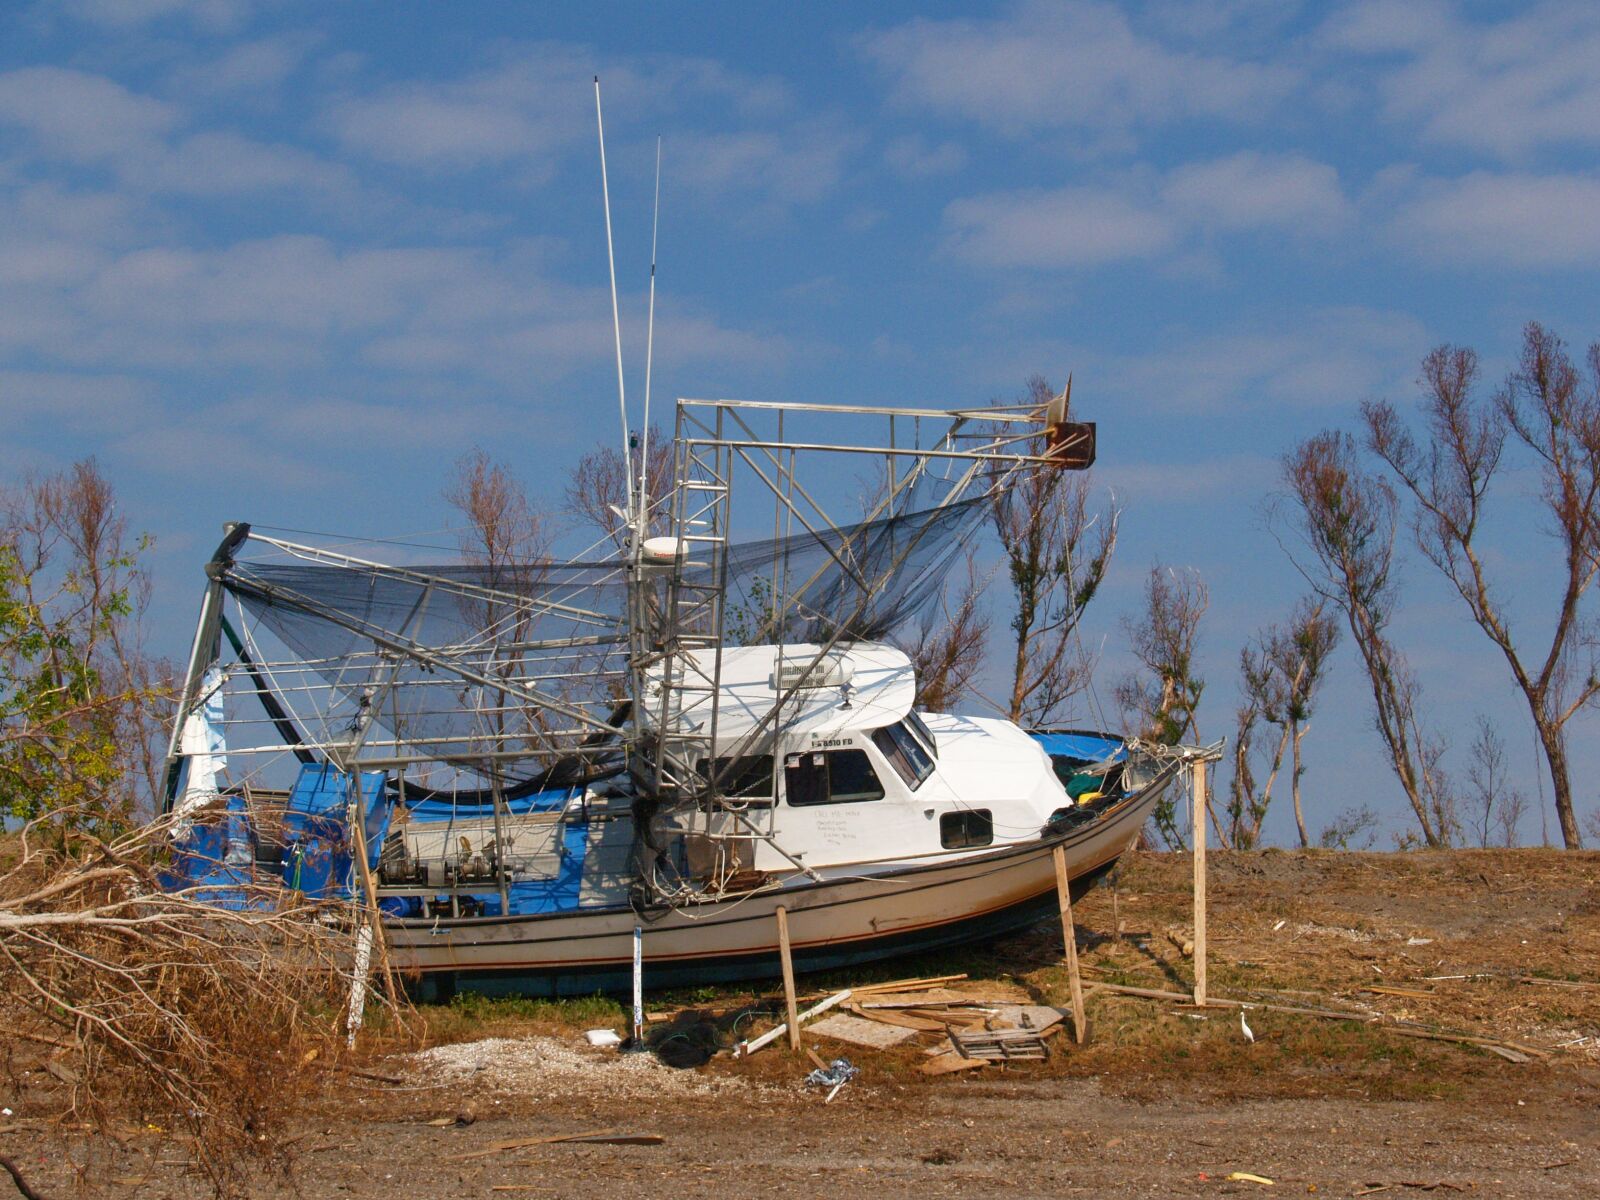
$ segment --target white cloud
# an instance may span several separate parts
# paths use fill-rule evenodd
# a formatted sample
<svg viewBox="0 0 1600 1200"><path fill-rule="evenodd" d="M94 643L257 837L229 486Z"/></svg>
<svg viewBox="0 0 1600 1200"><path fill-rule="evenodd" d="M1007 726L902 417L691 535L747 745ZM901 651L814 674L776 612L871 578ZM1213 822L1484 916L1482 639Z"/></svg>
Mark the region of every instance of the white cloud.
<svg viewBox="0 0 1600 1200"><path fill-rule="evenodd" d="M1111 192L1080 188L1067 188L1054 191L1030 191L992 194L953 201L945 210L946 250L973 263L996 267L1065 268L1096 265L1125 258L1145 257L1169 248L1178 236L1174 224L1163 212Z"/></svg>
<svg viewBox="0 0 1600 1200"><path fill-rule="evenodd" d="M295 191L328 196L353 196L359 188L351 170L293 146L264 144L231 132L209 132L182 139L145 156L130 156L121 167L122 178L135 188L155 192L200 196L236 195L264 191Z"/></svg>
<svg viewBox="0 0 1600 1200"><path fill-rule="evenodd" d="M6 231L0 221L0 347L65 367L215 373L245 365L268 376L385 370L422 377L442 374L526 388L530 380L553 381L607 359L611 348L609 296L599 287L579 288L552 278L541 268L541 245L490 249L459 247L348 249L316 236L275 236L209 249L175 246L79 245L49 233ZM785 339L728 326L708 313L683 308L664 312L657 333L658 359L773 364L789 353Z"/></svg>
<svg viewBox="0 0 1600 1200"><path fill-rule="evenodd" d="M501 60L455 79L396 84L336 101L326 117L327 128L348 152L387 164L443 174L488 169L511 169L527 181L547 182L570 152L593 155L596 138L593 75L601 73L612 164L636 142L640 114L691 113L665 140L668 185L711 197L733 195L745 199L755 195L765 209L817 200L837 187L849 159L866 139L828 115L796 119L787 87L778 81L740 75L708 60L671 57L600 62L587 47L543 43L502 52Z"/></svg>
<svg viewBox="0 0 1600 1200"><path fill-rule="evenodd" d="M1516 10L1503 19L1475 23L1462 19L1455 7L1436 3L1418 5L1408 0L1380 0L1341 11L1323 28L1324 41L1336 49L1390 58L1378 66L1379 89L1388 118L1418 127L1425 139L1488 151L1509 159L1520 159L1541 146L1600 143L1600 9L1588 2L1544 3Z"/></svg>
<svg viewBox="0 0 1600 1200"><path fill-rule="evenodd" d="M1347 218L1349 209L1334 168L1299 156L1269 156L1243 151L1228 158L1184 165L1159 178L1137 173L1101 188L1074 187L990 194L953 201L945 211L945 250L983 267L1055 269L1093 266L1120 260L1146 258L1182 250L1187 237L1201 231L1235 232L1277 228L1317 235L1328 233Z"/></svg>
<svg viewBox="0 0 1600 1200"><path fill-rule="evenodd" d="M967 152L959 143L951 141L932 143L918 133L892 140L884 151L884 161L897 173L912 178L922 178L953 173L962 169L968 162Z"/></svg>
<svg viewBox="0 0 1600 1200"><path fill-rule="evenodd" d="M1225 411L1260 405L1347 408L1361 399L1394 390L1408 381L1428 343L1426 328L1410 314L1356 307L1338 307L1296 312L1290 325L1186 338L1163 350L1105 362L1097 368L1106 388L1119 391L1152 410Z"/></svg>
<svg viewBox="0 0 1600 1200"><path fill-rule="evenodd" d="M1155 504L1208 505L1238 494L1241 479L1270 480L1276 475L1276 462L1258 454L1235 454L1223 456L1192 457L1173 463L1126 461L1102 462L1095 470L1095 481L1113 491L1118 504L1142 510Z"/></svg>
<svg viewBox="0 0 1600 1200"><path fill-rule="evenodd" d="M670 144L673 183L707 197L761 195L778 206L816 201L836 190L847 163L865 141L859 134L833 125L813 122L787 128L737 132L681 132L674 135Z"/></svg>
<svg viewBox="0 0 1600 1200"><path fill-rule="evenodd" d="M1033 0L993 19L917 19L862 39L862 50L891 80L895 101L907 107L931 109L1015 134L1041 128L1080 127L1098 137L1136 124L1211 117L1252 118L1295 85L1292 70L1175 49L1136 31L1124 13L1106 4L1089 3L1058 4Z"/></svg>
<svg viewBox="0 0 1600 1200"><path fill-rule="evenodd" d="M181 114L175 105L134 93L107 78L69 69L49 66L24 68L0 75L0 122L20 127L32 135L42 152L54 158L83 163L117 159L150 143L177 125Z"/></svg>
<svg viewBox="0 0 1600 1200"><path fill-rule="evenodd" d="M216 57L185 65L175 70L169 80L171 94L183 97L221 97L269 91L278 88L297 70L320 39L312 33L291 33L262 38L235 45Z"/></svg>
<svg viewBox="0 0 1600 1200"><path fill-rule="evenodd" d="M32 422L56 428L66 426L80 432L106 433L129 429L146 419L155 411L153 384L127 375L116 375L10 370L0 370L0 417L14 428Z"/></svg>
<svg viewBox="0 0 1600 1200"><path fill-rule="evenodd" d="M1350 211L1334 167L1296 155L1269 157L1253 151L1243 151L1228 158L1186 165L1171 172L1163 185L1163 197L1176 214L1203 224L1232 230L1277 225L1324 231L1346 220Z"/></svg>
<svg viewBox="0 0 1600 1200"><path fill-rule="evenodd" d="M1476 172L1454 181L1425 181L1399 209L1391 232L1403 245L1435 261L1482 263L1528 269L1561 268L1593 271L1600 263L1600 178L1576 175L1495 174Z"/></svg>
<svg viewBox="0 0 1600 1200"><path fill-rule="evenodd" d="M295 147L263 143L227 130L180 134L186 120L183 110L173 103L138 94L105 77L54 67L36 67L0 74L0 125L13 125L31 134L33 163L103 166L132 192L211 196L273 190L348 197L357 190L350 170Z"/></svg>
<svg viewBox="0 0 1600 1200"><path fill-rule="evenodd" d="M237 28L248 18L251 6L248 0L67 0L65 11L87 22L114 30L129 31L155 22L182 19L199 28L215 32L224 32Z"/></svg>

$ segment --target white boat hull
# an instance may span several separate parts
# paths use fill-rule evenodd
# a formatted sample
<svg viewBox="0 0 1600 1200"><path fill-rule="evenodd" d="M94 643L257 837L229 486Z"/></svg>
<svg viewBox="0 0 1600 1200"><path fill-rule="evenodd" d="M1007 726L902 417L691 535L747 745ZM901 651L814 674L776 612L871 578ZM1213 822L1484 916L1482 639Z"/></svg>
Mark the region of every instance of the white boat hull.
<svg viewBox="0 0 1600 1200"><path fill-rule="evenodd" d="M792 952L797 971L828 969L990 937L1023 927L1056 910L1053 848L1063 846L1075 897L1088 889L1135 841L1154 804L1176 773L1173 765L1135 795L1103 813L1098 820L1062 833L955 859L822 882L804 881L687 907L635 910L621 906L527 916L394 920L387 924L394 965L414 981L423 997L447 995L458 986L485 993L575 995L627 988L631 975L633 930L641 926L645 985L659 987L771 977L779 972L775 910L787 909Z"/></svg>

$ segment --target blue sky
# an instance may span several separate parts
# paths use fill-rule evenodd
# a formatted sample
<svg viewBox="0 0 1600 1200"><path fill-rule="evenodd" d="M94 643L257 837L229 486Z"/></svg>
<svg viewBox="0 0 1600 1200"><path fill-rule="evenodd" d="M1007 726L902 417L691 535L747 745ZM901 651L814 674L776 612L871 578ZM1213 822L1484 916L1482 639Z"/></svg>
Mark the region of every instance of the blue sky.
<svg viewBox="0 0 1600 1200"><path fill-rule="evenodd" d="M1600 11L1591 5L1297 4L1283 0L1144 4L614 5L323 4L273 0L64 0L6 6L0 37L0 480L95 453L121 490L132 524L157 536L154 644L181 654L205 559L226 519L390 537L449 525L439 494L453 458L481 442L553 502L569 464L616 422L591 76L602 75L629 371L640 386L654 140L665 138L656 394L963 405L1016 394L1029 374L1075 375L1075 402L1100 424L1101 480L1125 510L1116 574L1090 623L1104 654L1101 701L1126 663L1120 622L1152 561L1199 567L1213 594L1204 640L1208 731L1230 733L1239 644L1292 606L1299 584L1259 517L1281 453L1376 395L1409 402L1421 354L1444 340L1477 346L1491 382L1505 374L1525 320L1542 320L1580 349L1600 334ZM1413 564L1399 633L1421 671L1438 724L1464 752L1477 712L1499 723L1530 797L1539 794L1530 734L1501 664L1421 562ZM1313 826L1364 800L1401 820L1377 756L1359 673L1346 647L1307 745ZM1531 642L1549 621L1538 582L1549 558L1515 476L1503 482L1498 564ZM1579 805L1596 806L1590 717L1575 722Z"/></svg>

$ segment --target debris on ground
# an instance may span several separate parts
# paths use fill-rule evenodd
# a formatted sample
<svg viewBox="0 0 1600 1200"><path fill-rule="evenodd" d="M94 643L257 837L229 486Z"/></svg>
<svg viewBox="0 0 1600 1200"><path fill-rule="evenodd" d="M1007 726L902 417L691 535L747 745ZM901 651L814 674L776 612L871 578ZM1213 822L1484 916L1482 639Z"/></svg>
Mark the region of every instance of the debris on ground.
<svg viewBox="0 0 1600 1200"><path fill-rule="evenodd" d="M824 1103L830 1103L845 1084L859 1075L861 1071L846 1059L840 1058L834 1060L825 1068L815 1069L806 1076L803 1084L808 1087L826 1087L830 1089Z"/></svg>

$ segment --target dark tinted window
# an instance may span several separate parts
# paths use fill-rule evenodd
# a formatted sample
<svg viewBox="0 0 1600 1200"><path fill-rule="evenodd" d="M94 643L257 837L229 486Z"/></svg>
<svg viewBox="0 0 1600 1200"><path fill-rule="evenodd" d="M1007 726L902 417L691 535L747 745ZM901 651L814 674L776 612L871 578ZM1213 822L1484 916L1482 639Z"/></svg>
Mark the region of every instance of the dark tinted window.
<svg viewBox="0 0 1600 1200"><path fill-rule="evenodd" d="M960 848L986 846L993 843L993 823L991 810L969 810L942 814L940 821L941 844L945 848Z"/></svg>
<svg viewBox="0 0 1600 1200"><path fill-rule="evenodd" d="M873 742L911 789L916 790L934 770L933 761L921 744L903 723L874 730L872 737Z"/></svg>
<svg viewBox="0 0 1600 1200"><path fill-rule="evenodd" d="M884 790L865 752L857 748L822 752L808 752L787 755L785 763L788 804L795 806L880 800L884 795Z"/></svg>
<svg viewBox="0 0 1600 1200"><path fill-rule="evenodd" d="M773 756L768 755L717 758L714 765L710 759L700 759L695 768L703 776L709 778L713 769L717 772L719 789L722 795L741 799L770 800L772 795Z"/></svg>

